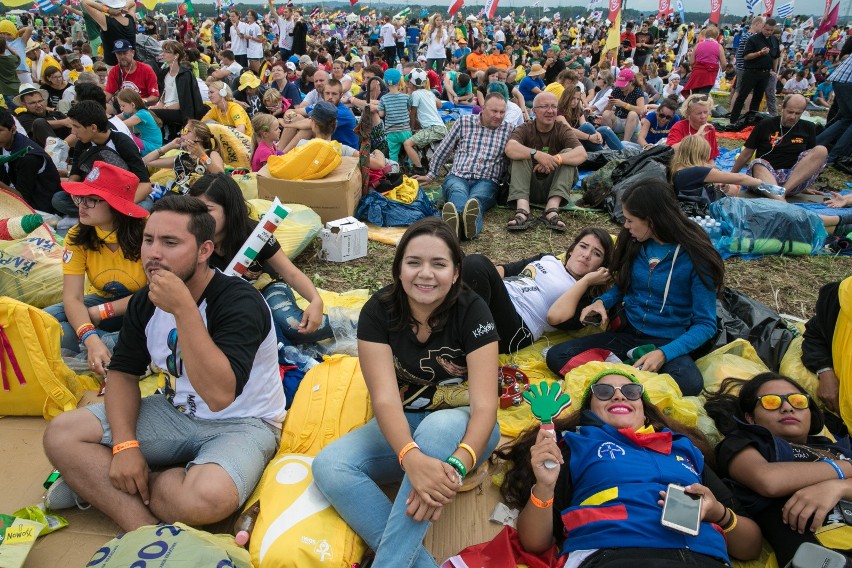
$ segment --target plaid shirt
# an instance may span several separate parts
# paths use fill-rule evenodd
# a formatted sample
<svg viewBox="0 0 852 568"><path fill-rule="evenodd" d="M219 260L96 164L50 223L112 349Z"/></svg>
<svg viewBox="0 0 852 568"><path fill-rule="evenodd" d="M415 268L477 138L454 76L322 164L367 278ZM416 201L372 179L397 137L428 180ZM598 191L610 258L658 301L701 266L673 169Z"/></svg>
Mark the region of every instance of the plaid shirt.
<svg viewBox="0 0 852 568"><path fill-rule="evenodd" d="M487 179L496 183L500 180L506 164L504 150L514 126L503 122L495 130L483 126L479 115L464 115L454 123L449 132L440 144L431 159L429 176L435 179L449 156L453 154L453 164L450 174L464 179Z"/></svg>
<svg viewBox="0 0 852 568"><path fill-rule="evenodd" d="M828 80L834 83L852 83L852 56L848 56L830 75Z"/></svg>

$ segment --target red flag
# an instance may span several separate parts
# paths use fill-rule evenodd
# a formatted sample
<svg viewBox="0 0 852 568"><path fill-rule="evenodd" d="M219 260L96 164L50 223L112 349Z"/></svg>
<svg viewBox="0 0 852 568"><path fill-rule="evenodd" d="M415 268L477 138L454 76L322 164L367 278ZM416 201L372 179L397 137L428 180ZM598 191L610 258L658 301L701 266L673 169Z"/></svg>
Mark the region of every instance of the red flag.
<svg viewBox="0 0 852 568"><path fill-rule="evenodd" d="M823 16L823 19L827 17L830 11L832 2L834 0L826 0Z"/></svg>
<svg viewBox="0 0 852 568"><path fill-rule="evenodd" d="M838 3L829 13L827 17L823 18L819 26L813 35L814 39L828 32L837 24L839 13L839 7L840 3Z"/></svg>
<svg viewBox="0 0 852 568"><path fill-rule="evenodd" d="M617 16L620 11L622 4L621 0L609 0L609 14L607 18L610 22L615 22Z"/></svg>
<svg viewBox="0 0 852 568"><path fill-rule="evenodd" d="M767 17L771 17L772 13L774 10L774 6L775 0L765 0L766 12L765 10L764 16Z"/></svg>
<svg viewBox="0 0 852 568"><path fill-rule="evenodd" d="M455 15L464 5L464 0L454 0L450 6L447 13L451 16L455 16Z"/></svg>
<svg viewBox="0 0 852 568"><path fill-rule="evenodd" d="M493 18L496 12L498 5L499 0L488 0L488 1L484 9L486 14L489 18Z"/></svg>
<svg viewBox="0 0 852 568"><path fill-rule="evenodd" d="M351 6L355 6L359 0L350 0L350 4Z"/></svg>
<svg viewBox="0 0 852 568"><path fill-rule="evenodd" d="M671 0L659 0L659 6L657 18L663 20L670 14L673 13L673 9L671 5Z"/></svg>
<svg viewBox="0 0 852 568"><path fill-rule="evenodd" d="M718 26L719 25L721 12L722 0L710 0L711 7L711 11L709 19L710 22Z"/></svg>

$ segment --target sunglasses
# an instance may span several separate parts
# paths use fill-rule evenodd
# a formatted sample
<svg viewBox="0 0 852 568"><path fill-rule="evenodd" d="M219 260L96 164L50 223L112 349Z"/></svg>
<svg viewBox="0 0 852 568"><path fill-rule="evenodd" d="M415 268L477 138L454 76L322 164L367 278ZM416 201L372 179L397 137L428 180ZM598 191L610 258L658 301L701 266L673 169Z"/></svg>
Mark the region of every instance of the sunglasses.
<svg viewBox="0 0 852 568"><path fill-rule="evenodd" d="M72 196L72 202L77 206L82 206L86 209L92 209L106 200L90 197Z"/></svg>
<svg viewBox="0 0 852 568"><path fill-rule="evenodd" d="M607 401L613 398L617 389L626 400L634 401L639 400L642 396L644 392L644 386L636 383L630 383L622 385L618 387L609 384L601 383L597 383L591 386L591 392L599 401Z"/></svg>
<svg viewBox="0 0 852 568"><path fill-rule="evenodd" d="M177 329L173 328L169 333L167 337L167 345L172 354L167 355L166 363L168 372L173 376L178 377L183 375L183 363L178 344L178 336Z"/></svg>
<svg viewBox="0 0 852 568"><path fill-rule="evenodd" d="M803 410L809 408L810 398L809 394L799 393L792 393L794 394L780 395L772 394L760 396L756 399L765 410L778 410L786 400L794 409Z"/></svg>

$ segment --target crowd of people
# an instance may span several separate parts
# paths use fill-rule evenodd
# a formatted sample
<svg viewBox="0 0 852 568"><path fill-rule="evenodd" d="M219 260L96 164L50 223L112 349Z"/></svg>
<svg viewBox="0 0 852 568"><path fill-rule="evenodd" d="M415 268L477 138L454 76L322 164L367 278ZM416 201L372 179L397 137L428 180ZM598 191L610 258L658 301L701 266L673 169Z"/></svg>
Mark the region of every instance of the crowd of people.
<svg viewBox="0 0 852 568"><path fill-rule="evenodd" d="M278 367L281 345L316 342L333 336L319 291L271 237L239 280L221 274L255 227L219 132L247 141L252 171L313 141L334 141L345 156L367 147L372 171L408 173L418 183L442 182L442 214L412 224L397 245L390 283L363 306L358 325L358 350L376 418L324 448L312 465L318 488L375 553L374 566L436 566L422 539L467 476L494 452L511 463L503 489L506 500L521 509L517 532L524 550L538 555L554 549L573 567L621 566L641 558L656 566L718 566L759 555L762 534L785 565L799 546L844 523L839 501L852 500L849 396L852 281L827 286L805 336L803 362L819 379L818 401L791 378L769 373L707 393L707 411L727 438L714 450L700 432L677 423L653 406L636 376L616 368L595 376L578 407L553 430L530 431L500 449L495 390L498 355L528 346L548 332L611 324L608 330L555 345L546 354L547 367L564 378L588 349L604 349L640 370L669 374L685 395L700 395L705 384L694 357L716 334L716 297L724 287L725 265L704 230L685 216L679 198L769 197L781 201L814 192L822 170L852 156L852 44L842 26L816 38L799 18L783 22L761 16L723 27L649 18L627 22L614 48L606 25L584 17L548 23L517 18L465 20L434 14L408 18L309 14L291 5L197 20L138 14L134 0L82 0L78 8L64 3L50 14L0 20L0 148L10 159L0 169L0 184L55 220L64 240L62 303L45 308L63 327L62 349L84 355L92 372L110 377L104 403L62 414L49 424L44 449L62 476L45 497L51 510L91 503L127 531L161 521L205 525L227 518L246 501L276 449L286 408ZM656 152L671 152L670 178L644 179L620 194L625 224L615 243L604 228L587 228L574 237L563 259L546 252L504 265L461 250L461 239L477 239L502 187L515 210L505 229L512 235L539 224L559 234L568 229L562 212L583 166L593 152ZM688 537L659 525L660 506L669 482L703 497L699 535ZM754 126L730 172L719 169L715 93L730 93L728 119L735 127ZM152 364L167 376L161 393L142 399L136 379ZM462 382L468 387L465 403L449 409L439 389ZM852 229L842 216L826 215L823 224L839 235ZM852 195L825 194L828 207L851 207ZM827 126L819 129L804 114L827 110ZM620 461L601 459L601 444L620 450ZM398 496L390 500L380 486L401 480ZM358 140L359 120L370 134ZM309 303L299 309L295 292Z"/></svg>

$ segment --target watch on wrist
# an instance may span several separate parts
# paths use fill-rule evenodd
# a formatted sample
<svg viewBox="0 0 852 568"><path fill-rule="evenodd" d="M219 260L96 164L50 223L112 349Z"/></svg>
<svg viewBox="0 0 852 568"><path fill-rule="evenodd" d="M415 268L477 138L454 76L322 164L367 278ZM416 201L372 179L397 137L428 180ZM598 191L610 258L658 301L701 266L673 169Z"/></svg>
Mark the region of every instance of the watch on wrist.
<svg viewBox="0 0 852 568"><path fill-rule="evenodd" d="M535 159L534 158L538 151L538 150L534 148L530 150L530 158L533 159Z"/></svg>

